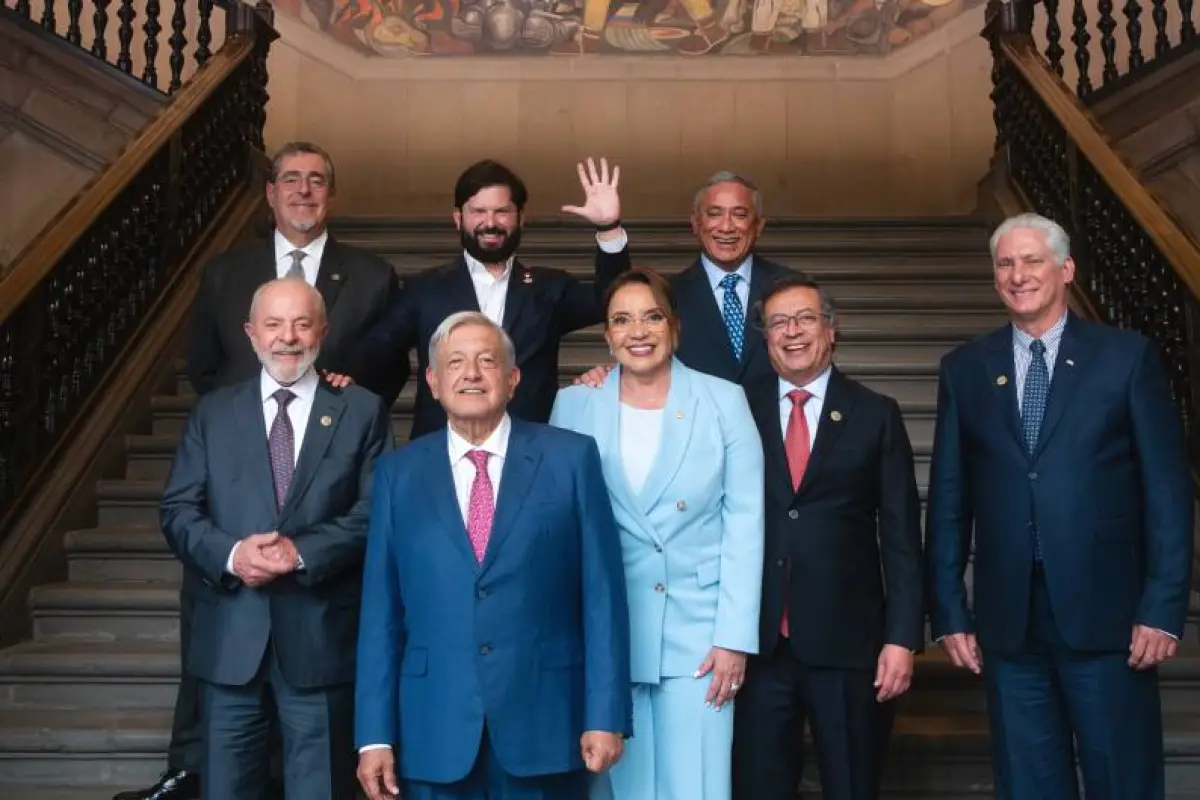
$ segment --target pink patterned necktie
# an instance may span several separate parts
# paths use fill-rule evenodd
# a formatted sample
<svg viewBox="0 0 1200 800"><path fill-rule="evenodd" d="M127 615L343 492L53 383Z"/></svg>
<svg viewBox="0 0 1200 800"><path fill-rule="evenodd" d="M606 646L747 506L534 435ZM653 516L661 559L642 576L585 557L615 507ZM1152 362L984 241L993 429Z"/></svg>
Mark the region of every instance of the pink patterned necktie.
<svg viewBox="0 0 1200 800"><path fill-rule="evenodd" d="M482 562L485 554L493 522L494 512L494 497L492 484L487 469L489 453L481 450L471 450L466 455L476 468L476 475L472 484L469 498L467 518L467 528L471 544L478 561Z"/></svg>

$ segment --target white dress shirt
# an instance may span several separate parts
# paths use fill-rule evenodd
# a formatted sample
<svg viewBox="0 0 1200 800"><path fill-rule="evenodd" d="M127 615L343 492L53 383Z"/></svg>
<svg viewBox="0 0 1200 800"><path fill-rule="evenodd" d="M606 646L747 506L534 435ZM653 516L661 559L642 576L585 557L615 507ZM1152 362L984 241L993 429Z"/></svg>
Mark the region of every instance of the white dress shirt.
<svg viewBox="0 0 1200 800"><path fill-rule="evenodd" d="M305 280L311 287L315 285L323 254L328 238L328 232L324 231L305 247L298 248L284 237L277 229L274 235L274 244L276 264L276 274L279 279L285 277L293 263L291 252L298 249L305 254L301 264Z"/></svg>
<svg viewBox="0 0 1200 800"><path fill-rule="evenodd" d="M305 374L294 383L285 387L277 382L263 369L260 376L260 387L265 427L265 435L269 437L270 431L278 412L278 403L272 396L278 389L287 388L296 395L288 404L286 411L293 428L294 447L293 466L298 460L319 381L316 371L310 368ZM233 575L233 559L240 541L232 547L226 563L226 571Z"/></svg>
<svg viewBox="0 0 1200 800"><path fill-rule="evenodd" d="M662 431L664 409L640 409L621 403L619 409L619 447L624 474L630 489L635 495L640 494L659 450Z"/></svg>
<svg viewBox="0 0 1200 800"><path fill-rule="evenodd" d="M471 277L480 311L497 325L502 325L514 257L509 258L501 275L494 276L483 263L464 251L463 256ZM628 245L628 235L622 230L621 235L611 240L601 240L597 236L597 245L606 253L618 253Z"/></svg>
<svg viewBox="0 0 1200 800"><path fill-rule="evenodd" d="M724 302L725 290L719 284L730 273L714 264L707 256L702 254L701 262L714 293L718 309L724 309ZM735 285L735 292L741 303L744 314L748 315L750 310L747 308L753 264L753 259L752 255L746 258L733 273L739 275L742 279Z"/></svg>
<svg viewBox="0 0 1200 800"><path fill-rule="evenodd" d="M803 408L810 438L809 445L810 453L814 445L832 367L827 366L818 376L804 386L797 386L780 377L779 382L779 404L781 429L786 440L788 425L794 404L787 394L794 390L799 389L809 392L811 396Z"/></svg>
<svg viewBox="0 0 1200 800"><path fill-rule="evenodd" d="M489 453L487 468L493 491L493 503L498 497L499 487L511 431L511 420L507 412L496 428L483 443L477 446L472 444L448 427L448 451L456 497L465 525L469 524L468 513L471 487L476 477L475 464L466 456L471 450L482 450ZM376 749L390 749L391 745L375 743L359 747L359 753Z"/></svg>

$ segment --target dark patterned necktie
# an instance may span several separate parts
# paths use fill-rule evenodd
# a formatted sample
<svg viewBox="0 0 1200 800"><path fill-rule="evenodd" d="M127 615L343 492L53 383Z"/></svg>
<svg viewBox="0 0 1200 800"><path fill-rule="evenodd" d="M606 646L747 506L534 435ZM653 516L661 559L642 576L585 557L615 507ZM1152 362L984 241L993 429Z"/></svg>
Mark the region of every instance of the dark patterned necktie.
<svg viewBox="0 0 1200 800"><path fill-rule="evenodd" d="M1029 345L1032 358L1025 379L1022 403L1022 435L1027 452L1031 457L1036 449L1040 434L1040 430L1046 410L1050 388L1050 381L1048 369L1044 356L1046 346L1040 339L1036 339ZM1033 528L1034 561L1042 561L1042 556L1036 523Z"/></svg>
<svg viewBox="0 0 1200 800"><path fill-rule="evenodd" d="M744 338L745 315L741 301L736 291L736 287L741 279L740 275L731 273L725 276L718 285L724 291L722 307L722 315L735 359L740 361L742 357Z"/></svg>
<svg viewBox="0 0 1200 800"><path fill-rule="evenodd" d="M268 441L272 473L278 510L283 508L294 472L294 430L286 408L296 395L283 387L271 395L277 404L277 413L269 432Z"/></svg>

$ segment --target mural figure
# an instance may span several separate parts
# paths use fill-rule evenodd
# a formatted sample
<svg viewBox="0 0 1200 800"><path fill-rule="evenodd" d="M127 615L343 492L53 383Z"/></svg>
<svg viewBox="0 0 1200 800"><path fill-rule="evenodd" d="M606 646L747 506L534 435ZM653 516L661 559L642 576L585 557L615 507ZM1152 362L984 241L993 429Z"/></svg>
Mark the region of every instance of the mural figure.
<svg viewBox="0 0 1200 800"><path fill-rule="evenodd" d="M571 56L607 54L720 55L794 54L798 55L883 56L934 30L952 18L981 4L984 0L276 0L276 11L299 19L348 47L372 56L389 57L489 54Z"/></svg>

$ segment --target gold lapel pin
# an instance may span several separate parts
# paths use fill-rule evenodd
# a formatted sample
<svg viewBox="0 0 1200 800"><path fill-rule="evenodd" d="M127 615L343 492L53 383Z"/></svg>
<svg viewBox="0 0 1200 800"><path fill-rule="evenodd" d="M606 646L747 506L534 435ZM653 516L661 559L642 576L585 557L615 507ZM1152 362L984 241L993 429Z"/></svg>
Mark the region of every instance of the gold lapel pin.
<svg viewBox="0 0 1200 800"><path fill-rule="evenodd" d="M682 420L685 416L684 412L680 411L678 411L675 416L677 420Z"/></svg>
<svg viewBox="0 0 1200 800"><path fill-rule="evenodd" d="M842 414L837 410L833 410L830 414L830 419L836 422L842 420Z"/></svg>
<svg viewBox="0 0 1200 800"><path fill-rule="evenodd" d="M522 279L523 283L527 284L531 284L533 280L531 273L525 272Z"/></svg>
<svg viewBox="0 0 1200 800"><path fill-rule="evenodd" d="M1001 375L996 378L996 383L998 386L1002 386L1006 385L1008 381L1007 376Z"/></svg>
<svg viewBox="0 0 1200 800"><path fill-rule="evenodd" d="M332 418L327 415L320 418L320 424L325 427L329 427L332 423Z"/></svg>
<svg viewBox="0 0 1200 800"><path fill-rule="evenodd" d="M339 281L340 279L340 274L336 273L332 273L330 277L332 281Z"/></svg>

